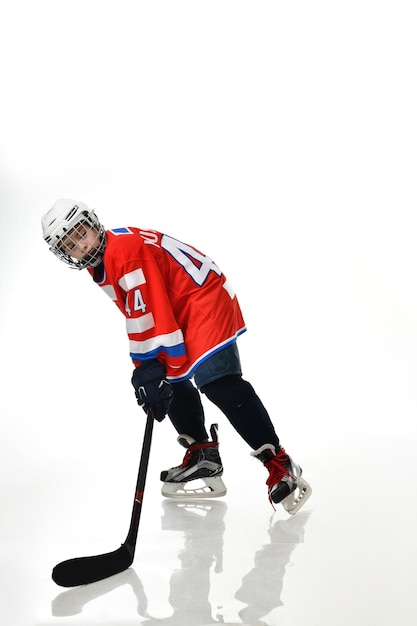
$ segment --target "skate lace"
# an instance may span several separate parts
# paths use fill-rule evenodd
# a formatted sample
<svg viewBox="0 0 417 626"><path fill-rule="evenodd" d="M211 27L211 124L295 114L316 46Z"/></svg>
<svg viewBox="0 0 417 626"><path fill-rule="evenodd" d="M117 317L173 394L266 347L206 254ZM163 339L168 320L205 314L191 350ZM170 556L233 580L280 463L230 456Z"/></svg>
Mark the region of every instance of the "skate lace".
<svg viewBox="0 0 417 626"><path fill-rule="evenodd" d="M202 443L198 443L190 445L186 452L182 462L179 466L176 466L176 468L185 467L190 463L192 456L193 452L197 450L211 448L218 447L218 442L204 442Z"/></svg>
<svg viewBox="0 0 417 626"><path fill-rule="evenodd" d="M285 466L285 462L289 461L289 456L282 447L277 454L269 461L265 462L265 467L269 470L269 475L266 481L267 486L271 489L273 487L285 477L283 476L290 476L295 479L288 471Z"/></svg>

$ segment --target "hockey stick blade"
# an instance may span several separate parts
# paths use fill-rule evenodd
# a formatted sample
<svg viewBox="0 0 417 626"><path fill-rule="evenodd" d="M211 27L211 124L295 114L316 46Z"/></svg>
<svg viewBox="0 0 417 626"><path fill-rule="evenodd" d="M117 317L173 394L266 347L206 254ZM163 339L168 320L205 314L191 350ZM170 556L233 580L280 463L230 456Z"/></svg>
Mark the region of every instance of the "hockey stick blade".
<svg viewBox="0 0 417 626"><path fill-rule="evenodd" d="M71 559L61 562L53 568L52 574L52 578L55 583L63 587L71 587L83 585L98 581L121 572L130 567L133 561L133 556L124 543L120 548L112 552L95 556L83 557Z"/></svg>
<svg viewBox="0 0 417 626"><path fill-rule="evenodd" d="M52 580L61 587L74 587L99 581L126 570L133 563L135 552L145 484L149 458L154 420L153 411L149 410L147 417L136 487L135 496L129 530L125 541L117 550L99 555L75 558L63 561L54 567L52 573Z"/></svg>

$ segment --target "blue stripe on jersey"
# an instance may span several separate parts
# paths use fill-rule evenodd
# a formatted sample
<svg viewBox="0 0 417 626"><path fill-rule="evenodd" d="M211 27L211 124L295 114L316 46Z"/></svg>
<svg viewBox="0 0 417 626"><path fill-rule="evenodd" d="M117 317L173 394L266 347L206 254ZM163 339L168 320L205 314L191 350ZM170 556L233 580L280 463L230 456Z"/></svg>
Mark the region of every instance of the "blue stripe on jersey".
<svg viewBox="0 0 417 626"><path fill-rule="evenodd" d="M160 346L152 350L145 353L134 353L130 352L130 357L134 360L143 361L157 358L158 355L163 352L169 356L174 358L185 355L185 347L183 343L173 346Z"/></svg>
<svg viewBox="0 0 417 626"><path fill-rule="evenodd" d="M123 234L133 234L131 230L129 228L125 227L119 227L121 228L110 229L110 233L111 232L116 235Z"/></svg>

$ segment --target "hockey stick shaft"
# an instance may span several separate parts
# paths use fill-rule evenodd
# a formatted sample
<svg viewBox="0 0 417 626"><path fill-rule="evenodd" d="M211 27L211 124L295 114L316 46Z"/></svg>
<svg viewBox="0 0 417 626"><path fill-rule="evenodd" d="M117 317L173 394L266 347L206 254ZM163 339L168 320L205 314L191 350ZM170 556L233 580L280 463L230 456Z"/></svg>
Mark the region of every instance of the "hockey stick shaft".
<svg viewBox="0 0 417 626"><path fill-rule="evenodd" d="M154 419L154 411L149 409L147 416L137 480L134 501L129 530L125 542L115 551L100 555L76 558L64 561L55 566L52 573L52 578L56 584L65 587L72 587L92 583L103 579L126 570L133 563L136 546L148 465L152 438Z"/></svg>
<svg viewBox="0 0 417 626"><path fill-rule="evenodd" d="M143 499L150 453L154 421L154 413L152 408L148 411L144 435L141 455L136 486L135 497L133 505L131 520L129 530L124 544L129 551L133 559L136 547L139 523L141 515Z"/></svg>

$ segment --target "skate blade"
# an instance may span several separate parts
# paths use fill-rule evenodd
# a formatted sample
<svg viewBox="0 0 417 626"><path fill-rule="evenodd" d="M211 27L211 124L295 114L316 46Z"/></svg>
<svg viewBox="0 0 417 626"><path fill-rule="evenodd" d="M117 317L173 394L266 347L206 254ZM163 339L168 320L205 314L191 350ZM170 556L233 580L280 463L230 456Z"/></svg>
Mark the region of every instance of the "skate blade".
<svg viewBox="0 0 417 626"><path fill-rule="evenodd" d="M295 490L284 499L281 502L282 505L287 512L292 515L296 514L309 498L312 492L312 488L311 487L304 478L300 477L297 482L297 486Z"/></svg>
<svg viewBox="0 0 417 626"><path fill-rule="evenodd" d="M177 483L165 482L162 487L161 492L163 496L170 498L210 498L221 497L226 494L227 490L220 476L216 477L209 477L183 483ZM191 485L195 485L199 483L205 483L200 486L191 487Z"/></svg>

